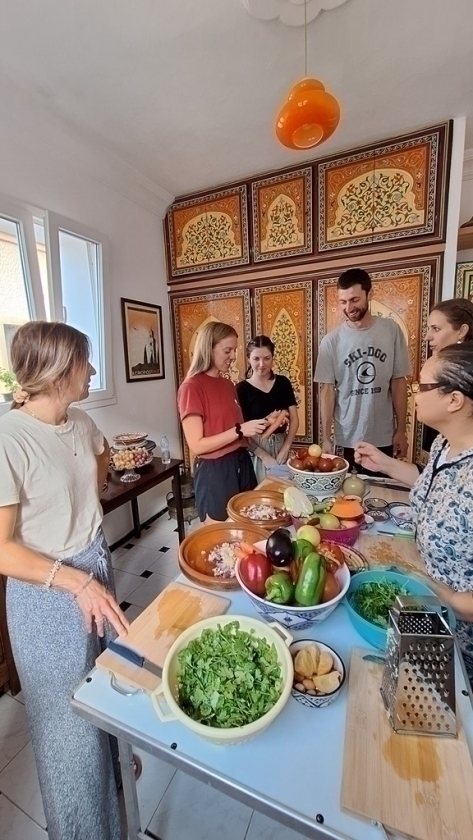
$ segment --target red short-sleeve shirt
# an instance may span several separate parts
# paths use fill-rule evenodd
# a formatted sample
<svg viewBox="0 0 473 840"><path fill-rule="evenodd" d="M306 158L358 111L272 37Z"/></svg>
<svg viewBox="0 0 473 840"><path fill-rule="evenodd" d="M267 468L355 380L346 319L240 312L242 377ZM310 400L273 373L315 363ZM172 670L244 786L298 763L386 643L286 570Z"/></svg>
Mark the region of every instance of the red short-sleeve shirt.
<svg viewBox="0 0 473 840"><path fill-rule="evenodd" d="M244 422L235 387L230 380L220 376L214 377L204 373L199 373L185 380L181 385L178 391L178 408L181 421L192 414L202 416L204 437L209 437L230 429L238 423ZM198 457L206 459L215 459L248 445L247 439L236 440L222 448Z"/></svg>

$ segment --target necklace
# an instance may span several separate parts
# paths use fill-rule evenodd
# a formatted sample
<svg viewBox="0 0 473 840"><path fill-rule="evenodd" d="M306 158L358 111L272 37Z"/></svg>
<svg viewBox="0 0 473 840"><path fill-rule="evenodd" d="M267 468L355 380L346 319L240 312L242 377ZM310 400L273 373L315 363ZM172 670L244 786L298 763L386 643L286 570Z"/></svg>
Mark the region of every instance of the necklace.
<svg viewBox="0 0 473 840"><path fill-rule="evenodd" d="M72 451L74 456L77 456L75 437L74 423L72 422L71 428L72 434L72 447L65 441L63 435L59 434L54 427L53 431L56 435L67 448ZM33 413L26 405L23 405L23 410L27 412L32 417L40 422L46 422ZM66 413L65 421L67 424L68 417Z"/></svg>

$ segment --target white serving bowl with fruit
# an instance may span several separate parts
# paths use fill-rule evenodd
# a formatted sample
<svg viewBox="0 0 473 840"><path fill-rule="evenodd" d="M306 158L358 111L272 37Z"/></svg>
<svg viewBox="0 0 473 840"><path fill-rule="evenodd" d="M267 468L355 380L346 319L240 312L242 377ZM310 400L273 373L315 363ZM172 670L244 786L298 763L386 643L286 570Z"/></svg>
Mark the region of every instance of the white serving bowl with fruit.
<svg viewBox="0 0 473 840"><path fill-rule="evenodd" d="M340 490L348 473L349 465L345 459L331 454L323 454L321 447L317 444L313 444L306 449L300 449L288 459L287 465L293 477L294 482L297 487L307 493L319 496L332 495Z"/></svg>
<svg viewBox="0 0 473 840"><path fill-rule="evenodd" d="M329 706L340 693L346 680L346 669L342 659L331 647L319 641L306 639L293 642L289 648L294 664L294 681L291 696L301 704L310 708L319 708Z"/></svg>
<svg viewBox="0 0 473 840"><path fill-rule="evenodd" d="M243 591L248 595L259 615L267 621L277 621L286 627L301 630L325 620L334 610L343 598L348 589L350 581L350 571L344 560L343 548L334 558L329 546L323 549L319 533L314 526L304 526L294 540L289 531L280 528L273 532L266 542L256 544L254 557L250 554L238 560L235 567L235 575Z"/></svg>

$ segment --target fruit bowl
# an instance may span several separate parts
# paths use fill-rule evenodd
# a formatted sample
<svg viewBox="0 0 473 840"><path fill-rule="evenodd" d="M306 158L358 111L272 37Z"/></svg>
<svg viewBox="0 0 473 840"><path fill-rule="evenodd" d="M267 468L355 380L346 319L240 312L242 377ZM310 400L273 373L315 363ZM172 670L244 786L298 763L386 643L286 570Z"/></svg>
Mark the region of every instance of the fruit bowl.
<svg viewBox="0 0 473 840"><path fill-rule="evenodd" d="M331 542L346 546L353 546L356 542L359 536L363 523L361 522L350 528L345 527L333 530L323 529L316 525L317 529L320 533L323 542ZM308 519L303 519L291 517L292 523L296 531L303 525L311 523L316 518L315 516Z"/></svg>
<svg viewBox="0 0 473 840"><path fill-rule="evenodd" d="M332 495L338 492L341 488L348 472L349 464L344 458L345 462L345 468L332 472L311 472L294 468L288 460L287 466L293 476L294 484L301 490L310 495ZM333 459L337 456L331 455L324 455L325 458Z"/></svg>
<svg viewBox="0 0 473 840"><path fill-rule="evenodd" d="M349 528L345 527L334 530L318 528L323 542L330 542L346 546L353 546L357 542L361 528L361 523L356 523L354 526Z"/></svg>
<svg viewBox="0 0 473 840"><path fill-rule="evenodd" d="M266 600L252 593L244 583L239 573L239 561L237 561L235 569L236 577L241 588L251 600L256 610L262 618L269 622L276 621L286 627L298 631L319 623L328 618L342 600L350 585L350 571L345 564L334 574L340 586L340 593L330 601L314 606L306 607L300 606L280 605Z"/></svg>
<svg viewBox="0 0 473 840"><path fill-rule="evenodd" d="M119 467L115 466L112 461L112 467L113 471L118 472L122 472L128 469L140 469L150 465L153 461L153 457L150 453L146 460L138 464L133 463L132 467L127 467L123 466Z"/></svg>
<svg viewBox="0 0 473 840"><path fill-rule="evenodd" d="M164 664L161 684L151 696L156 713L162 722L178 721L202 738L217 745L230 745L240 743L256 736L265 730L283 710L291 694L294 673L292 658L288 647L293 637L276 624L272 626L251 617L234 615L224 616L220 615L205 619L184 630L167 653ZM204 629L216 630L220 626L237 621L241 630L253 633L275 647L282 677L282 688L281 693L273 708L257 720L244 726L229 728L213 728L192 719L180 708L178 701L178 681L179 665L177 656L192 640L200 637ZM163 700L170 709L167 713L163 707Z"/></svg>

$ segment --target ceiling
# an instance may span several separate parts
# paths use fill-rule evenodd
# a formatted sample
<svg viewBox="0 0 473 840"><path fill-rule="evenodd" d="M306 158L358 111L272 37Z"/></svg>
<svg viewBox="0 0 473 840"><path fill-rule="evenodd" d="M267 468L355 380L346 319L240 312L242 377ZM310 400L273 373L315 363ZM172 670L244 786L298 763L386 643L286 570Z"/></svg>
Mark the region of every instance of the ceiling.
<svg viewBox="0 0 473 840"><path fill-rule="evenodd" d="M284 26L279 20L263 21L250 16L239 0L34 0L1 0L1 27L0 74L63 125L121 159L174 196L388 137L459 115L468 115L466 148L473 148L473 0L350 0L337 8L321 12L308 28L308 74L320 78L342 103L342 119L338 132L314 154L290 152L276 142L273 129L274 118L290 87L304 74L304 28Z"/></svg>

